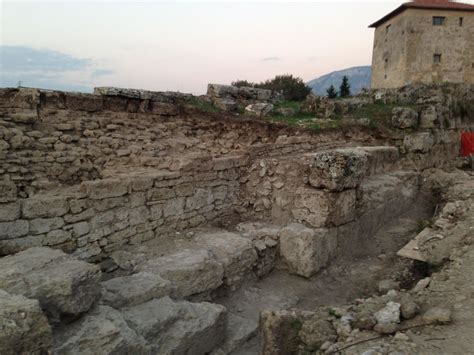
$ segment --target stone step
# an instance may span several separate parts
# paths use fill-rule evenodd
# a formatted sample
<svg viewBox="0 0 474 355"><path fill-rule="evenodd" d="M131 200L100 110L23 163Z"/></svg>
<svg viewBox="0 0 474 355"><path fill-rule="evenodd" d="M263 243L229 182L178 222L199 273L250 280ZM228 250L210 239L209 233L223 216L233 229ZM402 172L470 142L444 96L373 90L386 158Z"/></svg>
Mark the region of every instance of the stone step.
<svg viewBox="0 0 474 355"><path fill-rule="evenodd" d="M35 247L11 256L0 258L0 288L12 294L22 295L39 301L41 307L54 319L58 319L63 315L76 316L89 310L100 297L100 281L101 273L99 267L79 260L58 250L42 247Z"/></svg>
<svg viewBox="0 0 474 355"><path fill-rule="evenodd" d="M128 307L147 302L155 298L159 298L170 295L171 291L171 282L158 275L145 272L142 272L128 276L114 278L101 283L102 289L102 294L101 303L117 309L124 307Z"/></svg>
<svg viewBox="0 0 474 355"><path fill-rule="evenodd" d="M223 343L225 336L226 309L222 306L209 303L193 303L185 301L173 301L168 297L160 298L136 306L122 309L123 315L130 327L143 336L147 342L152 354L183 354L204 355Z"/></svg>
<svg viewBox="0 0 474 355"><path fill-rule="evenodd" d="M239 316L232 313L228 313L226 327L226 337L224 343L217 349L212 352L211 351L211 355L227 355L231 353L239 348L243 345L250 339L257 335L258 327L258 322L254 320L247 319Z"/></svg>
<svg viewBox="0 0 474 355"><path fill-rule="evenodd" d="M120 312L108 306L98 306L74 322L57 329L54 334L54 354L91 354L152 354L143 337L130 328Z"/></svg>

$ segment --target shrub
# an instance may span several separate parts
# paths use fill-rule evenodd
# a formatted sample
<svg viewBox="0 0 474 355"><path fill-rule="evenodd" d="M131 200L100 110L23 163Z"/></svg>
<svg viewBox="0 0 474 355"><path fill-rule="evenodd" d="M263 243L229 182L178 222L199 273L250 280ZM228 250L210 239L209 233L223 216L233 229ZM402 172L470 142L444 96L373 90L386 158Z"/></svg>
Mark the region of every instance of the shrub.
<svg viewBox="0 0 474 355"><path fill-rule="evenodd" d="M332 85L326 90L328 98L333 99L337 98L337 92L334 86Z"/></svg>
<svg viewBox="0 0 474 355"><path fill-rule="evenodd" d="M255 87L256 84L248 81L246 80L241 80L239 79L231 83L232 86L241 87Z"/></svg>
<svg viewBox="0 0 474 355"><path fill-rule="evenodd" d="M340 97L346 97L350 96L351 93L350 90L349 78L346 76L344 76L342 80L342 83L340 87L340 91L339 93Z"/></svg>

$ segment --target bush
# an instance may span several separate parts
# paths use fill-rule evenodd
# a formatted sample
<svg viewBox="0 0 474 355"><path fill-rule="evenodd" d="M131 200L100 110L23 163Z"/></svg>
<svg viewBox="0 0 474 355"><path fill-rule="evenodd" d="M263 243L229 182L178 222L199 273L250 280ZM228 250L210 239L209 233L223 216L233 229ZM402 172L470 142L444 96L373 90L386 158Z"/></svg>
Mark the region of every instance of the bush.
<svg viewBox="0 0 474 355"><path fill-rule="evenodd" d="M281 93L284 100L293 101L302 101L311 93L311 88L306 85L302 79L297 77L293 77L293 75L286 74L284 75L279 75L272 79L267 80L261 83L253 83L246 80L238 80L231 83L231 85L239 87L252 87L266 89Z"/></svg>
<svg viewBox="0 0 474 355"><path fill-rule="evenodd" d="M239 79L231 83L232 86L241 87L255 87L256 84L248 81L246 80L241 80Z"/></svg>

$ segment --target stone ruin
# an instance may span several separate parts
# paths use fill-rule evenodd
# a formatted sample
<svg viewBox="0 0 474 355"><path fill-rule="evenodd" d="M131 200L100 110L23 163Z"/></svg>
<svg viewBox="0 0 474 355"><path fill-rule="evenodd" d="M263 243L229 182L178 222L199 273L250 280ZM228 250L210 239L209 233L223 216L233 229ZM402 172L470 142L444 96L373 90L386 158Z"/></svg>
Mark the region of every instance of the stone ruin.
<svg viewBox="0 0 474 355"><path fill-rule="evenodd" d="M459 156L459 131L473 128L473 113L458 107L474 95L472 87L452 86L375 93L373 99L410 103L418 108L394 110L393 129L375 133L362 126L349 131L312 132L225 113L200 112L192 95L113 88L97 88L93 95L31 89L0 89L0 354L99 354L257 354L261 338L263 354L290 354L282 346L285 335L273 328L288 321L288 315L273 322L274 313L298 306L299 302L284 285L304 285L298 297L314 292L307 284L340 260L353 260L380 252L380 245L395 243L383 231L424 203L432 206L433 195L423 190L425 171L451 163ZM242 88L227 94L243 100L270 100L272 92ZM210 85L214 105L228 106L226 88ZM395 252L413 237L413 233L396 242L388 252ZM259 314L262 310L262 332L258 335ZM282 279L280 293L272 287Z"/></svg>

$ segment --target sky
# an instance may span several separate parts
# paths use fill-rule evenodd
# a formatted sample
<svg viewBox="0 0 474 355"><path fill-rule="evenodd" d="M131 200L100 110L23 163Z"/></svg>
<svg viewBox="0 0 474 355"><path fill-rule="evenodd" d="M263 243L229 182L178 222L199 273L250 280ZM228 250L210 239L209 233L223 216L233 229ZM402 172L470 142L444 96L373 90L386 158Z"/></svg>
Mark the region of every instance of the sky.
<svg viewBox="0 0 474 355"><path fill-rule="evenodd" d="M362 2L358 1L242 2L218 1L209 2L111 1L0 1L0 86L17 86L19 81L25 86L89 92L95 86L117 86L161 91L168 90L204 94L208 83L228 84L237 79L261 81L279 74L293 74L307 81L333 71L371 63L373 32L368 26L398 6L402 1L380 1Z"/></svg>

